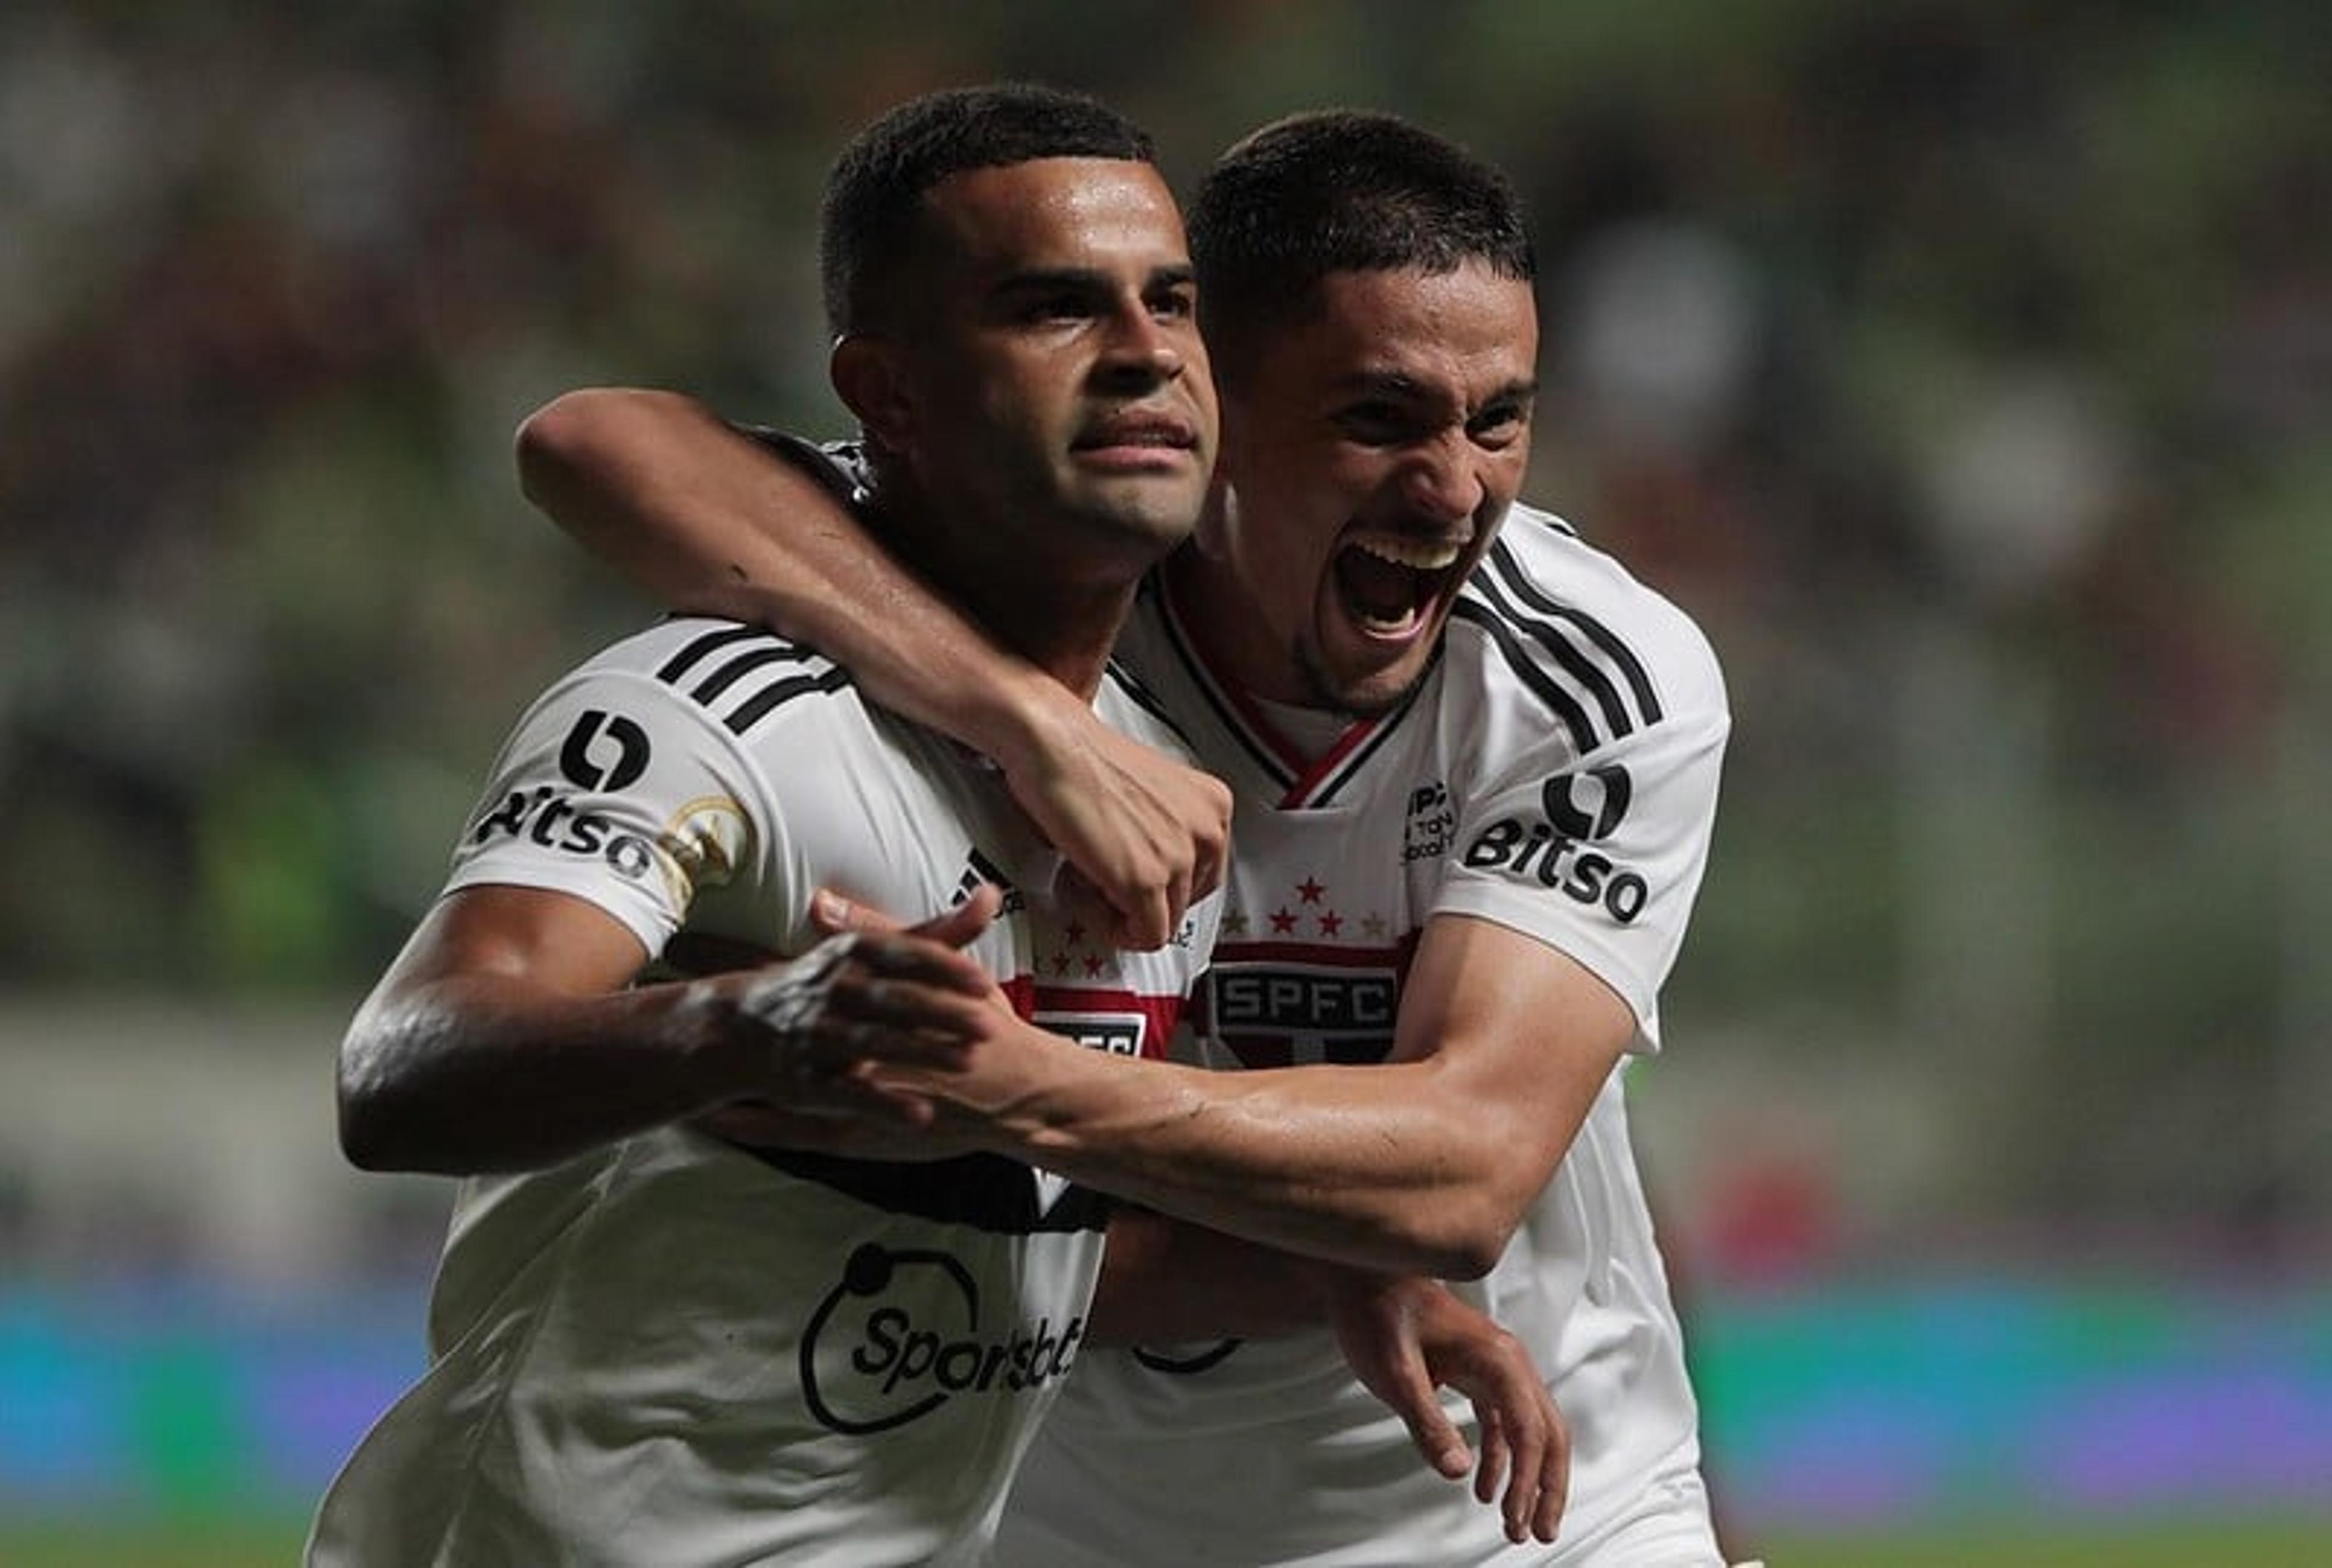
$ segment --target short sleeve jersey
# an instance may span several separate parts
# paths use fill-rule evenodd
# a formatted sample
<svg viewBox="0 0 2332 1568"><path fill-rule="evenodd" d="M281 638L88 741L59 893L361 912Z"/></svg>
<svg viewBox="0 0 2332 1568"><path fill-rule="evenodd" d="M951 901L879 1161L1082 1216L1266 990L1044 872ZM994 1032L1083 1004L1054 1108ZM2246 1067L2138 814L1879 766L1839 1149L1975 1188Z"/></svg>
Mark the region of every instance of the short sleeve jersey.
<svg viewBox="0 0 2332 1568"><path fill-rule="evenodd" d="M1659 1047L1658 990L1677 954L1707 854L1727 712L1716 660L1689 618L1551 517L1517 506L1457 607L1438 661L1404 704L1354 724L1312 760L1284 741L1272 715L1209 668L1166 590L1149 594L1120 648L1237 796L1231 890L1199 1030L1216 1066L1378 1062L1388 1053L1411 957L1427 921L1441 914L1492 920L1572 955L1634 1009L1639 1053ZM1022 1473L999 1561L1030 1565L1144 1561L1443 1565L1546 1561L1545 1548L1509 1549L1495 1512L1425 1469L1398 1420L1351 1378L1327 1334L1094 1353L1087 1357ZM1695 1406L1614 1076L1491 1276L1463 1290L1525 1341L1573 1429L1572 1493L1557 1561L1569 1563L1666 1490L1684 1500L1682 1530L1704 1541Z"/></svg>
<svg viewBox="0 0 2332 1568"><path fill-rule="evenodd" d="M941 1563L973 1560L991 1531L1008 1477L1079 1350L1102 1248L1103 1201L1044 1172L986 1156L901 1164L746 1151L683 1123L641 1133L545 1170L463 1183L430 1310L431 1366L360 1443L323 1503L310 1548L312 1563ZM1024 1016L1111 1052L1159 1056L1214 936L1211 901L1159 952L1121 953L1044 912L1056 861L1024 823L992 770L950 742L863 702L842 671L809 649L746 626L683 617L620 643L553 686L519 724L458 846L449 891L499 883L585 899L626 925L652 956L731 944L793 954L814 945L809 894L826 885L904 917L937 913L986 882L1004 890L1004 914L971 948ZM1114 674L1095 704L1104 720L1154 745L1178 742Z"/></svg>

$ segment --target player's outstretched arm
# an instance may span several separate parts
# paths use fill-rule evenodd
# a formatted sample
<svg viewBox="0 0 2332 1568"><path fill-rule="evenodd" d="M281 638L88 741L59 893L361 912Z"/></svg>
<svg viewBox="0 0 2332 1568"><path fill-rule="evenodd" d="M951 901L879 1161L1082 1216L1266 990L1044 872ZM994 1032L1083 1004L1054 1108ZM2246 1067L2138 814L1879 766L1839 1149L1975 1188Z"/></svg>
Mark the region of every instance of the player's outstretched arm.
<svg viewBox="0 0 2332 1568"><path fill-rule="evenodd" d="M834 938L800 959L702 980L624 989L648 957L629 929L588 902L559 893L487 884L447 894L424 920L354 1019L342 1045L338 1085L343 1152L360 1168L464 1174L540 1167L619 1137L741 1100L763 1100L836 1115L916 1116L919 1106L864 1081L868 1063L930 1068L954 1065L993 1018L985 971L959 951L995 913L992 894L913 932Z"/></svg>
<svg viewBox="0 0 2332 1568"><path fill-rule="evenodd" d="M1140 1209L1122 1209L1111 1220L1109 1248L1088 1324L1094 1344L1154 1343L1231 1335L1257 1338L1324 1323L1332 1327L1358 1379L1401 1418L1424 1461L1453 1481L1472 1474L1477 1498L1500 1506L1509 1539L1553 1541L1567 1492L1570 1436L1541 1374L1517 1338L1438 1282L1350 1268L1295 1257ZM1473 1407L1482 1443L1477 1456L1437 1396L1444 1386L1466 1395Z"/></svg>
<svg viewBox="0 0 2332 1568"><path fill-rule="evenodd" d="M1275 1248L1363 1267L1448 1278L1477 1278L1493 1267L1529 1203L1545 1185L1635 1030L1630 1008L1575 960L1505 927L1471 917L1440 916L1429 923L1405 987L1392 1058L1381 1065L1220 1072L1093 1052L1029 1028L994 1036L946 1070L877 1070L879 1081L926 1097L952 1135L1178 1217ZM883 932L892 922L827 894L819 916L828 928Z"/></svg>
<svg viewBox="0 0 2332 1568"><path fill-rule="evenodd" d="M1219 883L1228 838L1231 800L1224 784L1124 738L1096 721L1085 703L1032 665L1001 651L879 546L823 486L682 394L595 387L565 394L526 419L518 435L518 460L525 493L561 528L668 606L769 625L837 658L877 701L996 760L1020 806L1113 911L1121 945L1155 949L1177 932L1189 903Z"/></svg>

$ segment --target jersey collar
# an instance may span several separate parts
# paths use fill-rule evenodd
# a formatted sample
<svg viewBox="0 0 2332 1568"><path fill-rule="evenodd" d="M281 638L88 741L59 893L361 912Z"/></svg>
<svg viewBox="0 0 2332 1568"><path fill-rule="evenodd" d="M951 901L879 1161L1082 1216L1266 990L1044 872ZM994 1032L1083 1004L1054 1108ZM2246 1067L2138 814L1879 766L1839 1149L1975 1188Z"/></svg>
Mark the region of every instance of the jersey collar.
<svg viewBox="0 0 2332 1568"><path fill-rule="evenodd" d="M1157 578L1162 621L1171 645L1221 725L1278 790L1277 810L1325 808L1413 706L1418 686L1386 713L1354 717L1317 756L1309 756L1276 726L1261 703L1209 660L1180 605L1171 574L1158 573Z"/></svg>

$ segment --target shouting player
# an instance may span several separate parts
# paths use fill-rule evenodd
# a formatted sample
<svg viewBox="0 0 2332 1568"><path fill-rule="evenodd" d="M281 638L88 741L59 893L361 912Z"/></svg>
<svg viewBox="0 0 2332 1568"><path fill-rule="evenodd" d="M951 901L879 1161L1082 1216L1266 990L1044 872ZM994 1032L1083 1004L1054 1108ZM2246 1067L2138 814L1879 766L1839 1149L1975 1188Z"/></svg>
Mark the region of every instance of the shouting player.
<svg viewBox="0 0 2332 1568"><path fill-rule="evenodd" d="M1051 1028L1109 1048L1047 1047L1114 1066L1158 1055L1212 942L1219 900L1201 901L1154 951L1116 952L1089 941L1029 894L1051 883L1056 862L990 769L943 737L871 705L848 673L805 645L749 625L682 617L616 644L554 684L519 723L459 844L450 884L354 1020L341 1052L341 1138L358 1164L465 1175L430 1312L431 1367L362 1441L323 1501L308 1551L312 1564L948 1563L977 1558L1039 1415L1100 1321L1089 1315L1104 1232L1097 1195L992 1154L896 1164L748 1147L756 1117L895 1105L864 1067L946 1067L975 1039ZM1171 731L1105 664L1142 574L1188 533L1206 494L1217 422L1180 217L1139 130L1093 102L1009 87L938 95L893 112L852 144L830 181L823 239L836 318L835 385L865 429L869 526L970 619L1126 735L1171 747ZM911 933L819 938L808 913L821 886L891 909L950 911ZM707 979L633 983L659 957L681 970L755 951L800 956ZM952 1152L935 1128L915 1156Z"/></svg>
<svg viewBox="0 0 2332 1568"><path fill-rule="evenodd" d="M1341 1364L1326 1334L1087 1356L1017 1486L999 1560L1011 1563L1718 1564L1680 1335L1630 1143L1619 1066L1659 1044L1658 990L1679 948L1707 853L1728 715L1717 664L1690 620L1553 517L1513 504L1526 467L1535 380L1534 259L1511 187L1469 154L1390 116L1341 111L1298 116L1250 135L1217 163L1190 210L1201 311L1225 401L1222 483L1197 536L1154 575L1118 649L1237 798L1228 905L1200 1030L1218 1073L976 1051L968 1068L896 1075L991 1149L1263 1242L1371 1266L1484 1278L1475 1297L1531 1348L1572 1429L1569 1509L1556 1547L1519 1543L1410 1461L1402 1432ZM1205 883L1211 823L1187 778L1093 739L1018 658L922 597L875 545L843 528L821 481L670 394L572 393L530 421L520 447L530 493L571 530L670 598L793 629L999 761L1022 800L1148 941L1170 929L1185 884ZM1196 824L1185 854L1161 853L1179 817Z"/></svg>

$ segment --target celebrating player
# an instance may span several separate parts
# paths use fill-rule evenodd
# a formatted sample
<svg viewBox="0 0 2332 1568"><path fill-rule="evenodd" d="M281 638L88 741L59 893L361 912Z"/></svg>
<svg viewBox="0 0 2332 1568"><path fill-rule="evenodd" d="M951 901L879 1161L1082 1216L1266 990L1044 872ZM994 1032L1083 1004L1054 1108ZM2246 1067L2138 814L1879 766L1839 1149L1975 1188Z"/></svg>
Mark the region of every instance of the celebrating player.
<svg viewBox="0 0 2332 1568"><path fill-rule="evenodd" d="M1190 212L1201 310L1225 400L1225 443L1216 505L1145 590L1118 649L1237 798L1228 903L1201 1028L1219 1073L977 1051L966 1069L897 1075L989 1148L1266 1243L1372 1266L1485 1278L1476 1297L1532 1348L1572 1429L1570 1504L1556 1549L1520 1545L1410 1461L1400 1428L1355 1384L1324 1334L1086 1357L1018 1484L1000 1555L1008 1563L1717 1564L1681 1338L1630 1145L1619 1065L1659 1043L1658 991L1677 954L1705 865L1728 718L1718 667L1689 619L1553 516L1515 506L1533 419L1536 330L1531 245L1505 180L1457 148L1389 116L1333 111L1295 117L1246 138L1207 177ZM841 526L818 482L677 396L572 393L530 421L520 447L530 493L572 531L672 599L793 629L999 762L1032 813L1147 939L1171 928L1183 884L1206 882L1210 823L1188 779L1091 735L1019 661L923 598L876 547Z"/></svg>
<svg viewBox="0 0 2332 1568"><path fill-rule="evenodd" d="M363 1440L323 1502L308 1548L311 1563L959 1563L979 1557L1035 1423L1101 1319L1090 1305L1103 1248L1104 1200L1027 1165L979 1153L910 1165L749 1149L724 1136L755 1118L896 1105L865 1067L946 1068L978 1042L1053 1029L1108 1047L1090 1053L1043 1033L1047 1048L1118 1067L1159 1053L1213 940L1219 899L1202 900L1154 951L1113 951L1070 927L1039 899L1055 861L989 768L944 738L871 705L847 672L803 645L746 624L681 617L615 645L554 684L520 722L458 846L450 884L357 1017L341 1051L342 1142L358 1164L464 1174L430 1315L432 1366ZM894 111L853 142L830 182L822 240L838 331L833 379L867 435L866 515L886 543L1006 648L1129 737L1171 748L1170 730L1105 663L1139 579L1190 528L1205 496L1217 424L1180 218L1139 130L1090 100L1018 87L941 94ZM912 932L819 939L808 913L820 886L896 910L951 910ZM645 965L764 951L801 956L709 978L633 985ZM1351 1291L1362 1325L1390 1299L1363 1280ZM935 1128L918 1156L950 1152Z"/></svg>

